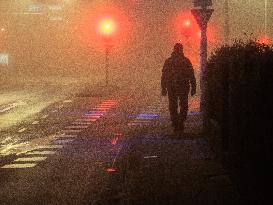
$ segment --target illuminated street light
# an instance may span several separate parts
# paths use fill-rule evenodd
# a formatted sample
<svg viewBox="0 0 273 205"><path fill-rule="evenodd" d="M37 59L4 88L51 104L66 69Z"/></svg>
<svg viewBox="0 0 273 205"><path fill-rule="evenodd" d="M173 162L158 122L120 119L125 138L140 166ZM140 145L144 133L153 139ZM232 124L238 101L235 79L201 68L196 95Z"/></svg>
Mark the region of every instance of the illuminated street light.
<svg viewBox="0 0 273 205"><path fill-rule="evenodd" d="M186 21L185 21L184 25L186 26L190 26L191 24L189 20L188 20Z"/></svg>
<svg viewBox="0 0 273 205"><path fill-rule="evenodd" d="M116 30L116 25L114 21L110 18L109 17L102 19L99 23L99 30L103 38L105 49L105 76L106 86L108 86L109 82L109 57L112 45L112 38Z"/></svg>
<svg viewBox="0 0 273 205"><path fill-rule="evenodd" d="M193 25L192 26L192 22L189 19L189 17L185 16L181 23L181 25L179 29L181 34L182 34L188 41L191 36L192 38L195 32L195 29Z"/></svg>
<svg viewBox="0 0 273 205"><path fill-rule="evenodd" d="M116 30L116 26L113 20L109 19L110 18L106 18L102 20L99 24L99 29L102 35L107 36L108 36L112 35L115 31Z"/></svg>

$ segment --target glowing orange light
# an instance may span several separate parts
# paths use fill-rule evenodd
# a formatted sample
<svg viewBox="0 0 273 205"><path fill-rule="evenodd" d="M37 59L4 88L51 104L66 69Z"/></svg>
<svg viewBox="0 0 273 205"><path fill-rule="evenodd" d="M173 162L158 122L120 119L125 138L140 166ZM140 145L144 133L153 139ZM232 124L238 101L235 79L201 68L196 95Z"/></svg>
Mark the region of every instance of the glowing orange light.
<svg viewBox="0 0 273 205"><path fill-rule="evenodd" d="M103 19L100 23L99 21L99 28L101 33L105 35L110 35L114 33L116 29L116 25L115 25L114 21L108 18Z"/></svg>
<svg viewBox="0 0 273 205"><path fill-rule="evenodd" d="M109 168L105 170L110 173L116 172L116 169L112 168Z"/></svg>
<svg viewBox="0 0 273 205"><path fill-rule="evenodd" d="M189 57L191 61L194 65L198 65L199 63L199 48L201 36L201 32L198 24L196 20L192 14L190 10L184 10L179 13L173 18L171 23L172 27L171 29L174 29L174 33L172 34L172 38L174 38L174 42L179 42L183 44L185 49L184 50L185 54ZM214 31L212 25L213 24L209 24L207 30L207 37L208 43L214 43L215 40L214 35Z"/></svg>
<svg viewBox="0 0 273 205"><path fill-rule="evenodd" d="M79 39L83 46L86 46L105 52L105 43L107 40L111 44L111 48L114 47L116 51L121 48L128 43L127 38L128 34L131 29L131 25L125 11L121 8L116 5L111 4L98 6L97 4L93 4L92 1L85 6L85 8L74 18L80 20L75 20L75 24L72 28L77 32L74 32L75 37Z"/></svg>
<svg viewBox="0 0 273 205"><path fill-rule="evenodd" d="M190 26L191 25L190 20L189 22L188 20L184 22L185 27L186 26Z"/></svg>
<svg viewBox="0 0 273 205"><path fill-rule="evenodd" d="M259 38L258 37L258 42L262 43L263 44L270 44L270 38L267 36L263 36Z"/></svg>
<svg viewBox="0 0 273 205"><path fill-rule="evenodd" d="M113 138L115 139L112 139L111 143L112 145L116 145L118 141L118 138Z"/></svg>

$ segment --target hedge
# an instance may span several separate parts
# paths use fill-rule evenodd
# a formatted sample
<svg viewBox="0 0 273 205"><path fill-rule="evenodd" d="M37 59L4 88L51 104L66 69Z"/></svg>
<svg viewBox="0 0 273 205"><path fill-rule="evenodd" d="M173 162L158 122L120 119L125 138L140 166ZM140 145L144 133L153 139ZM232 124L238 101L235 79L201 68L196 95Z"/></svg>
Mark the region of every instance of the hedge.
<svg viewBox="0 0 273 205"><path fill-rule="evenodd" d="M259 167L263 168L267 167L269 163L273 162L272 158L273 154L273 100L273 46L262 44L252 41L245 43L237 41L233 45L221 47L215 50L208 60L207 69L208 97L207 95L209 117L219 123L222 132L220 136L223 142L223 151L232 154L236 157L238 164L251 164L252 167Z"/></svg>

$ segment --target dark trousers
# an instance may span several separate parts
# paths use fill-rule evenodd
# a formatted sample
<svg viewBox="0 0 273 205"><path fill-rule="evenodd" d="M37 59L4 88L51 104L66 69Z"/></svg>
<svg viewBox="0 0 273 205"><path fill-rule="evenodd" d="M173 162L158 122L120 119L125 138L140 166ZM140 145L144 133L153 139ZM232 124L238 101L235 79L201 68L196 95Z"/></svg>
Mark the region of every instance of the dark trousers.
<svg viewBox="0 0 273 205"><path fill-rule="evenodd" d="M180 129L183 130L184 128L184 121L186 120L188 109L188 93L176 95L176 94L169 93L168 95L169 101L169 107L170 115L173 127L176 129Z"/></svg>

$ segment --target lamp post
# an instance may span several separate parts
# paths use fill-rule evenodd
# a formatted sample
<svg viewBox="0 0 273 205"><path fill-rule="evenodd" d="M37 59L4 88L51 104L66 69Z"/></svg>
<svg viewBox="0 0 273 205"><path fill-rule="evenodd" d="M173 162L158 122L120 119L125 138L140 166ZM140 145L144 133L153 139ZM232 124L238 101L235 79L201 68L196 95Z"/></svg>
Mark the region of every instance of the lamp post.
<svg viewBox="0 0 273 205"><path fill-rule="evenodd" d="M99 25L101 34L103 38L105 51L105 82L107 87L109 84L109 69L110 65L109 60L110 53L112 46L112 36L114 33L116 29L116 27L115 23L111 18L107 17L102 20Z"/></svg>
<svg viewBox="0 0 273 205"><path fill-rule="evenodd" d="M267 14L268 4L268 0L265 0L264 5L264 35L267 36Z"/></svg>
<svg viewBox="0 0 273 205"><path fill-rule="evenodd" d="M207 95L207 81L206 76L207 54L207 34L206 36L207 26L208 22L214 10L210 8L207 8L212 6L212 1L210 0L194 0L193 3L194 3L194 7L191 11L197 22L201 30L200 54L200 89L201 93L200 106L200 110L202 115L203 121L203 131L206 132L208 131L208 116Z"/></svg>
<svg viewBox="0 0 273 205"><path fill-rule="evenodd" d="M224 31L225 43L228 44L229 44L230 33L229 16L229 0L225 0L224 3L224 14L225 18L224 22L225 20Z"/></svg>
<svg viewBox="0 0 273 205"><path fill-rule="evenodd" d="M107 87L109 84L109 75L110 61L109 63L111 49L112 47L111 39L106 39L105 42L105 46L104 44L105 48L105 81Z"/></svg>
<svg viewBox="0 0 273 205"><path fill-rule="evenodd" d="M105 48L105 63L106 77L105 76L106 80L105 78L106 82L106 86L108 86L109 82L109 55L110 51L108 45L106 45Z"/></svg>

